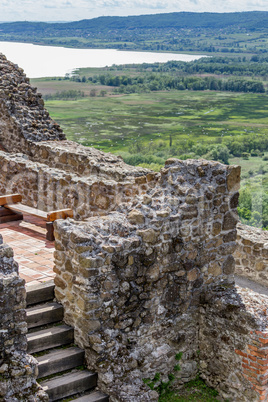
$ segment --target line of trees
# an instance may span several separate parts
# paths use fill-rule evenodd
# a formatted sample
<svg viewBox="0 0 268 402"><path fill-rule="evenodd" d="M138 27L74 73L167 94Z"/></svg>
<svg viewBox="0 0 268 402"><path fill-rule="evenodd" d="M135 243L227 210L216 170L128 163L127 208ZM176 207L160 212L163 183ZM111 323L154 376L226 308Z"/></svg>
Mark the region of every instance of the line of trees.
<svg viewBox="0 0 268 402"><path fill-rule="evenodd" d="M239 92L265 93L265 89L262 81L233 78L225 80L212 77L198 77L194 76L182 77L175 77L168 74L152 73L154 72L134 77L123 75L102 74L89 77L89 81L103 85L119 88L114 92L123 93L148 92L153 91L177 89L178 90L196 90L200 91L205 90L213 90Z"/></svg>
<svg viewBox="0 0 268 402"><path fill-rule="evenodd" d="M246 135L240 136L242 137L237 136L233 138L226 138L223 143L226 145L230 152L233 156L238 157L244 156L245 160L247 157L247 155L256 156L260 156L261 153L268 150L268 135L259 135L253 134L251 135Z"/></svg>
<svg viewBox="0 0 268 402"><path fill-rule="evenodd" d="M186 74L218 74L242 76L264 76L268 75L268 56L263 56L253 55L249 61L246 57L231 58L223 57L206 57L190 62L170 61L166 63L143 64L142 67L136 66L137 70L141 69L143 71L164 72Z"/></svg>
<svg viewBox="0 0 268 402"><path fill-rule="evenodd" d="M228 138L224 139L222 143L218 144L201 143L197 142L192 139L184 139L168 142L160 140L154 143L150 143L146 148L140 141L136 141L130 146L128 155L124 155L126 162L132 165L137 165L141 163L155 163L161 165L168 157L178 157L179 159L196 158L202 157L219 161L228 165L230 156L241 156L246 159L248 155L261 157L268 148L268 136L264 135L249 134L232 139ZM264 161L267 162L267 157L264 156ZM152 159L152 157L157 159Z"/></svg>

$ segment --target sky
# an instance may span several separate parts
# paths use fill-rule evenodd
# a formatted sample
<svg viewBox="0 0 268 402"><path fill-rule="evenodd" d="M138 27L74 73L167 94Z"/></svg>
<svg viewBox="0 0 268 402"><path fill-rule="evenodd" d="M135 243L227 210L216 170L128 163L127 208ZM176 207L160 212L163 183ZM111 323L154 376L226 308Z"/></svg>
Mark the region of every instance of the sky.
<svg viewBox="0 0 268 402"><path fill-rule="evenodd" d="M185 11L198 12L224 12L247 11L268 11L268 0L0 0L0 21L65 21L72 21L84 19L89 19L101 16L120 16L149 14L164 13Z"/></svg>

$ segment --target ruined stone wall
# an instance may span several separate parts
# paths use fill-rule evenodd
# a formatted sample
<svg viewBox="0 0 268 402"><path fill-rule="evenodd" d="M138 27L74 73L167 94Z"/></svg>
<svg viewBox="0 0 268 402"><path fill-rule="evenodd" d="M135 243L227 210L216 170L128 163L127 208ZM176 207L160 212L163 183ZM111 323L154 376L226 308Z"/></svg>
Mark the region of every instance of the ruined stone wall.
<svg viewBox="0 0 268 402"><path fill-rule="evenodd" d="M45 211L67 208L73 208L75 219L84 219L93 215L104 214L115 209L119 205L126 202L130 202L135 195L145 193L158 182L159 177L158 173L150 172L140 177L131 176L127 177L124 181L120 182L93 174L87 177L83 177L58 169L53 169L44 164L30 161L28 156L24 155L9 154L0 151L0 164L1 168L0 187L0 194L13 193L20 193L23 198L22 202L26 205L38 208Z"/></svg>
<svg viewBox="0 0 268 402"><path fill-rule="evenodd" d="M182 383L197 375L199 316L200 297L203 291L209 294L214 286L233 286L234 259L231 255L235 249L236 227L236 213L240 168L228 167L216 162L168 160L160 175L159 183L143 195L137 195L130 203L122 205L115 211L106 216L88 219L87 222L58 221L55 226L55 271L56 297L64 305L66 322L75 327L75 341L85 349L89 367L98 371L100 387L111 395L111 401L152 401L158 398L146 393L142 378L154 376L156 372L164 373L163 381L172 372L176 363L175 357L178 352L183 351L182 370L177 377L177 383Z"/></svg>
<svg viewBox="0 0 268 402"><path fill-rule="evenodd" d="M123 162L122 158L111 154L106 154L92 148L83 147L71 141L67 141L61 129L57 123L51 119L45 108L41 94L37 93L35 88L30 85L29 80L25 75L22 70L12 63L6 60L5 56L0 53L0 145L7 151L11 153L24 153L32 160L41 163L47 164L49 167L59 169L81 176L98 175L107 179L112 179L116 181L122 180L129 176L133 177L142 176L150 171L140 168L133 168Z"/></svg>
<svg viewBox="0 0 268 402"><path fill-rule="evenodd" d="M238 225L237 244L238 245L234 255L236 262L236 274L254 281L264 286L268 286L268 231L264 231L260 229L240 224Z"/></svg>
<svg viewBox="0 0 268 402"><path fill-rule="evenodd" d="M27 154L31 160L46 164L50 167L66 171L67 172L75 174L81 177L87 177L91 175L97 176L101 178L111 179L117 181L121 181L133 177L139 177L147 174L151 172L150 170L139 167L134 167L126 164L120 156L117 156L110 153L105 153L96 149L82 146L71 141L44 141L42 142L29 142L28 147Z"/></svg>
<svg viewBox="0 0 268 402"><path fill-rule="evenodd" d="M27 342L26 337L27 329L25 307L26 305L25 296L26 298L25 283L18 275L18 265L13 259L13 250L3 243L2 237L0 235L0 303L1 307L0 322L0 400L4 402L20 402L25 400L30 401L48 401L48 397L41 389L36 381L37 373L37 361L31 356L27 354Z"/></svg>
<svg viewBox="0 0 268 402"><path fill-rule="evenodd" d="M65 139L65 136L57 123L51 119L48 113L44 107L44 102L40 94L29 84L29 80L24 74L22 69L7 60L5 56L0 53L0 111L1 115L0 134L0 141L6 150L10 152L27 152L27 145L28 141L35 141L60 140Z"/></svg>
<svg viewBox="0 0 268 402"><path fill-rule="evenodd" d="M92 148L87 148L70 141L66 141L61 129L49 116L48 112L44 109L41 95L36 92L36 88L31 87L28 79L20 68L6 60L4 56L0 54L0 111L1 115L0 124L0 164L3 173L0 180L0 194L18 192L22 194L24 204L35 207L45 211L70 207L74 209L76 219L83 219L90 216L109 212L122 202L129 202L135 194L144 192L158 179L156 174L146 169L130 166L124 163L121 157L99 151Z"/></svg>
<svg viewBox="0 0 268 402"><path fill-rule="evenodd" d="M235 250L238 194L240 169L214 162L169 160L160 174L126 165L121 158L67 141L59 126L50 118L36 89L31 87L23 71L0 55L0 165L1 169L0 194L21 192L24 204L44 210L50 210L71 207L77 220L85 219L83 223L70 220L56 222L55 284L57 297L64 305L66 322L74 326L76 342L86 350L88 366L99 373L100 387L111 395L111 401L156 401L158 396L147 388L141 379L161 373L163 381L174 371L175 355L182 350L183 354L180 373L176 372L176 385L180 385L192 378L199 372L207 382L219 390L222 397L237 401L267 401L268 378L267 357L267 298L235 288L233 278L235 263L232 255ZM4 312L1 317L0 396L6 400L41 400L46 397L38 390L35 380L35 361L26 354L24 288L12 258L12 251L0 241L0 297ZM250 237L239 227L238 240L240 244L235 255L238 275L246 272L250 279L267 281L267 238L252 231Z"/></svg>
<svg viewBox="0 0 268 402"><path fill-rule="evenodd" d="M205 293L202 298L200 310L200 325L199 340L200 360L199 364L201 375L211 387L215 387L223 398L232 401L251 402L268 400L268 297L236 287L236 291L222 288L215 289L215 292L209 294Z"/></svg>

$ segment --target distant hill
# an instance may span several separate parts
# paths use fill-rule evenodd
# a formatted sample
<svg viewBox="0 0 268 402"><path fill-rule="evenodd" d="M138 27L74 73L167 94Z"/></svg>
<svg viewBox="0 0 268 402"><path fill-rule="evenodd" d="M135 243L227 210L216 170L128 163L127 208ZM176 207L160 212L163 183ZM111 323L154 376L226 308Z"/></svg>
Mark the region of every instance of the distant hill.
<svg viewBox="0 0 268 402"><path fill-rule="evenodd" d="M197 54L222 55L226 56L241 55L249 58L253 55L260 55L268 52L268 12L255 11L255 12L219 13L198 13L184 12L124 17L102 17L72 22L53 23L37 22L24 22L0 23L0 41L26 42L54 46L62 46L76 48L111 48L127 50L182 52Z"/></svg>
<svg viewBox="0 0 268 402"><path fill-rule="evenodd" d="M139 29L143 30L158 29L191 29L195 28L218 29L224 29L229 27L242 28L249 30L257 30L265 28L268 29L268 12L255 11L257 12L214 13L200 13L184 12L160 14L122 17L101 17L97 18L65 23L24 22L2 23L0 25L1 33L12 34L26 33L36 34L40 36L51 34L55 35L64 33L65 36L79 36L81 31L94 32L112 30L132 30Z"/></svg>

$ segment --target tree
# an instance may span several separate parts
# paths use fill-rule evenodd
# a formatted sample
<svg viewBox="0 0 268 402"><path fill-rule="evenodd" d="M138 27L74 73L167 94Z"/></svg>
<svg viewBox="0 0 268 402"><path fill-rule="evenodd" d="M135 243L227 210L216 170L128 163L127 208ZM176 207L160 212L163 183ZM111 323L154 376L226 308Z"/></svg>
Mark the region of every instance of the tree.
<svg viewBox="0 0 268 402"><path fill-rule="evenodd" d="M217 145L213 147L212 148L208 154L208 157L213 159L214 160L219 161L226 164L229 164L229 158L230 154L228 148L224 145Z"/></svg>
<svg viewBox="0 0 268 402"><path fill-rule="evenodd" d="M95 97L97 92L96 89L91 89L90 92L90 97Z"/></svg>

